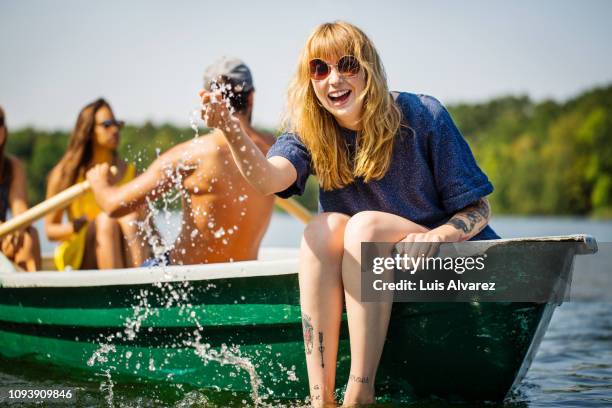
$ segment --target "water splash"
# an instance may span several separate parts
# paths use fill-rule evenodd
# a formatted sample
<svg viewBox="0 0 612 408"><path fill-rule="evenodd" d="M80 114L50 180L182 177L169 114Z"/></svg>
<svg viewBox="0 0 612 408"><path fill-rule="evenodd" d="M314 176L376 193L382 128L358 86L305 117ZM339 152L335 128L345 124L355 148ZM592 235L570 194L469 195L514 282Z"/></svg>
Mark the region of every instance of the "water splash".
<svg viewBox="0 0 612 408"><path fill-rule="evenodd" d="M114 408L114 383L111 376L110 370L104 370L100 375L106 378L100 383L99 389L102 394L103 394L108 408Z"/></svg>
<svg viewBox="0 0 612 408"><path fill-rule="evenodd" d="M147 369L151 372L163 370L169 359L158 361L139 352L127 351L122 356L118 356L116 344L135 341L143 329L150 331L154 328L144 324L151 317L158 316L161 309L178 308L178 316L186 316L188 322L194 325L195 329L191 337L181 343L172 345L172 349L183 350L190 347L205 365L212 361L222 365L230 365L236 367L236 372L243 371L248 375L252 401L258 406L268 406L265 401L273 391L269 389L262 390L262 381L252 361L242 355L238 346L228 346L224 344L218 349L213 348L202 340L203 327L198 320L191 301L193 288L188 282L177 281L175 273L162 262L163 274L161 280L151 285L155 290L142 289L134 298L136 304L132 306L131 316L125 317L122 329L100 339L99 346L87 361L88 366L99 364L103 367L102 374L105 378L100 386L100 390L108 393L107 400L111 407L113 403L113 383L111 374L114 370L115 357L123 357L124 364L133 366L137 372L142 369ZM172 210L180 200L196 213L201 210L191 208L190 195L183 187L185 175L196 169L198 165L190 164L193 158L188 150L182 161L175 166L165 166L162 170L166 179L170 180L173 188L168 192L167 186L160 184L154 193L163 199L154 201L147 198L146 203L148 210L144 219L137 222L138 231L143 240L151 247L154 257L160 260L166 260L169 253L174 250L185 226L183 222L179 223L178 240L165 239L158 231L158 226L167 230L176 228ZM222 243L227 244L229 236L238 232L238 225L217 226L214 219L209 218L208 227L215 239L220 239ZM202 108L193 111L190 117L190 125L194 132L196 139L200 137L198 125ZM187 234L193 239L197 237L199 231L195 228ZM229 105L229 99L225 98L218 103L225 103L232 114L234 109ZM237 198L241 203L249 198L245 193ZM225 89L227 98L232 96L231 90ZM206 216L205 212L201 214L191 213L195 217ZM161 151L156 148L156 155L160 157ZM172 374L168 374L167 379L172 381ZM208 287L214 289L215 285L211 283ZM211 179L211 184L219 180Z"/></svg>

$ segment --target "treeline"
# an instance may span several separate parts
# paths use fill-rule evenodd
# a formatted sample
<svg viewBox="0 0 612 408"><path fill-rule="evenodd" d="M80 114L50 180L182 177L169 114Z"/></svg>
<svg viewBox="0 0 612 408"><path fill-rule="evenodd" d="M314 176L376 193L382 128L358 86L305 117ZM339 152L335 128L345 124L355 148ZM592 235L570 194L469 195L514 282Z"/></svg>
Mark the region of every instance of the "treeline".
<svg viewBox="0 0 612 408"><path fill-rule="evenodd" d="M478 104L456 104L448 107L457 125L468 140L480 165L495 185L495 191L490 198L495 214L552 214L612 216L612 85L592 90L564 103L549 101L535 103L527 97L505 97ZM68 138L68 132L48 132L27 128L9 132L8 151L24 160L27 167L30 204L37 203L44 199L47 174L63 154ZM188 127L178 127L168 124L157 126L146 122L143 126L126 126L122 132L120 150L122 157L134 162L140 170L146 168L159 152L195 136L193 130ZM317 206L317 187L315 179L310 179L305 195L297 199L314 211Z"/></svg>
<svg viewBox="0 0 612 408"><path fill-rule="evenodd" d="M612 85L606 87L594 89L564 103L549 101L535 103L526 97L507 97L480 104L460 104L448 107L458 126L469 141L479 164L493 182L495 190L491 197L493 212L512 214L575 215L612 216Z"/></svg>

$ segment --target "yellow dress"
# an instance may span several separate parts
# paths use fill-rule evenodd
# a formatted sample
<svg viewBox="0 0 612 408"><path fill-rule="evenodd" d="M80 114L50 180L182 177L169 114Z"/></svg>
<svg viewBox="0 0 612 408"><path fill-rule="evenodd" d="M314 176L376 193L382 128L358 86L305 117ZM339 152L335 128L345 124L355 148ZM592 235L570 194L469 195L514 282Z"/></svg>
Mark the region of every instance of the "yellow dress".
<svg viewBox="0 0 612 408"><path fill-rule="evenodd" d="M86 242L86 234L88 225L86 223L78 232L74 234L67 240L63 242L55 249L54 256L55 265L58 271L62 271L69 267L72 269L80 269L84 254ZM72 220L85 216L92 222L101 211L96 202L93 194L90 190L73 201L68 209L69 219ZM128 164L123 177L118 184L121 185L133 180L136 172L134 164ZM84 181L84 177L80 176L76 182Z"/></svg>

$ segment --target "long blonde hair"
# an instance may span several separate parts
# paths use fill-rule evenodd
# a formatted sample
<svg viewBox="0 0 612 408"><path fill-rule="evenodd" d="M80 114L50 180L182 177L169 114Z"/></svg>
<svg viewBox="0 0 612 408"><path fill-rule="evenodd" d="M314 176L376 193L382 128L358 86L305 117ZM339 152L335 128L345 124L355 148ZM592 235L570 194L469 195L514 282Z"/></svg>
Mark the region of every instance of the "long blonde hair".
<svg viewBox="0 0 612 408"><path fill-rule="evenodd" d="M347 22L338 21L319 25L310 36L300 55L297 70L288 89L287 114L285 120L285 128L297 134L310 153L314 172L322 188L328 190L344 187L354 181L355 177L362 177L365 182L382 179L389 167L393 150L394 138L400 126L401 113L389 93L384 70L378 54L370 39L357 27ZM363 110L355 160L351 161L339 126L333 115L320 104L312 86L309 71L309 61L314 58L333 59L345 55L352 55L356 57L365 73L366 84L363 93L356 97L363 99Z"/></svg>

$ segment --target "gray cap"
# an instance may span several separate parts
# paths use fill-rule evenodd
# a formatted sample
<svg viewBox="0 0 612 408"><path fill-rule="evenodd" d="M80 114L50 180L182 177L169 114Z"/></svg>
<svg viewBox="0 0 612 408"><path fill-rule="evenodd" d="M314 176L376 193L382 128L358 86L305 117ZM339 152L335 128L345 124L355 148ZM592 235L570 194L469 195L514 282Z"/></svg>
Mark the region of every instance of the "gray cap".
<svg viewBox="0 0 612 408"><path fill-rule="evenodd" d="M211 83L216 80L219 80L221 76L229 79L235 91L240 92L242 91L247 92L254 89L252 77L250 70L242 60L235 58L221 57L221 58L206 68L204 75L204 85L205 89L210 89Z"/></svg>

